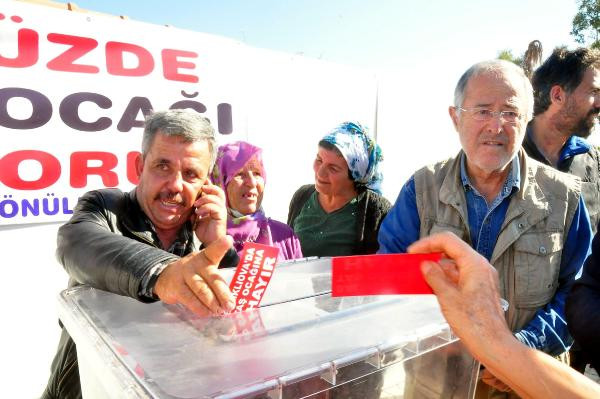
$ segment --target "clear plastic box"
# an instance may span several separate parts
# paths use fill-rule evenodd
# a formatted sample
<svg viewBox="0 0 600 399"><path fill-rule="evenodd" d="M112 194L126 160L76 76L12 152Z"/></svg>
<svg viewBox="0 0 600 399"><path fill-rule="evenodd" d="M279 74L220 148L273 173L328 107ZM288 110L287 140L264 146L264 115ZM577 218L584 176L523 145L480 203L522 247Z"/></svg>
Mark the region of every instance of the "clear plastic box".
<svg viewBox="0 0 600 399"><path fill-rule="evenodd" d="M260 308L253 311L219 317L197 317L181 307L161 303L147 304L85 286L62 291L59 302L60 318L76 343L84 398L411 398L473 398L479 365L467 352L448 327L433 296L390 296L331 298L330 262L327 258L282 264L276 270ZM230 279L233 271L225 271Z"/></svg>

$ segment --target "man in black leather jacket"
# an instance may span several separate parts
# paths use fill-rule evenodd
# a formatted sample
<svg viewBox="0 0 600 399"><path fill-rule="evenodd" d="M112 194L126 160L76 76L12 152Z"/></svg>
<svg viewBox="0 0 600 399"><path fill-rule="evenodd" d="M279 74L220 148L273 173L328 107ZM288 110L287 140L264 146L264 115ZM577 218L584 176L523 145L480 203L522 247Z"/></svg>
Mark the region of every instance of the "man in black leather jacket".
<svg viewBox="0 0 600 399"><path fill-rule="evenodd" d="M238 257L226 232L226 216L225 197L223 191L208 180L216 155L214 130L207 119L194 112L177 110L153 113L147 120L142 143L142 153L135 163L140 182L132 192L124 193L117 189L103 189L86 193L79 201L70 220L58 230L57 257L71 278L69 285L87 284L93 287L146 302L162 301L170 304L178 302L197 314L221 313L233 310L234 302L226 283L217 272L218 267L231 267L237 265ZM81 398L81 393L75 344L63 327L58 351L52 364L52 373L42 398Z"/></svg>

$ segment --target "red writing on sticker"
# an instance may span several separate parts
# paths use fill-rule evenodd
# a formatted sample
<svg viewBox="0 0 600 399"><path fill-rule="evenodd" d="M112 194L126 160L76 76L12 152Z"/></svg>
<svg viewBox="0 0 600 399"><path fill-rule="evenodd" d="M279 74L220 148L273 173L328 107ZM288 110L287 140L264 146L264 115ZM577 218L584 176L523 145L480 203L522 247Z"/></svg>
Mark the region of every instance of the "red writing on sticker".
<svg viewBox="0 0 600 399"><path fill-rule="evenodd" d="M256 310L257 311L235 313L228 315L234 323L235 331L238 340L247 340L249 341L258 336L261 336L265 334L265 327L261 318L260 311Z"/></svg>
<svg viewBox="0 0 600 399"><path fill-rule="evenodd" d="M235 312L239 312L258 307L272 276L277 260L279 248L249 242L244 244L244 248L242 252L241 258L230 285L230 289L236 301L235 308Z"/></svg>

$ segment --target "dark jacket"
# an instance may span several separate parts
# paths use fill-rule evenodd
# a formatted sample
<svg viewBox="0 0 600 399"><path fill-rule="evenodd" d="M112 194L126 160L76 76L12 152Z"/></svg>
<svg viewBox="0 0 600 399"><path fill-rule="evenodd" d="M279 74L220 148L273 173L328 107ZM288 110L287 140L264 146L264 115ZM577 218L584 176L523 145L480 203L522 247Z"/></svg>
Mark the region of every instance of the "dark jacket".
<svg viewBox="0 0 600 399"><path fill-rule="evenodd" d="M565 309L566 313L567 325L572 336L589 358L592 366L600 373L600 234L596 234L592 243L592 252L584 264L582 276L574 284L570 294L567 298Z"/></svg>
<svg viewBox="0 0 600 399"><path fill-rule="evenodd" d="M593 233L597 233L597 226L600 221L600 153L597 148L592 146L589 151L569 157L556 168L560 171L574 175L580 178L582 182L582 193L585 205L589 215ZM522 145L524 149L530 157L546 165L554 167L538 149L532 138L532 123L527 126L527 131Z"/></svg>
<svg viewBox="0 0 600 399"><path fill-rule="evenodd" d="M57 242L57 258L70 276L69 286L87 284L95 288L134 298L143 302L152 302L156 300L140 295L142 278L154 266L160 263L179 259L179 257L160 248L158 239L135 197L135 190L125 193L117 189L104 189L89 192L80 198L69 221L59 228ZM51 367L51 375L42 399L55 398L80 398L81 394L75 345L68 333L63 329L57 353ZM232 248L221 261L220 267L232 267L237 265L238 256ZM192 239L185 244L184 254L201 249L201 244L192 232Z"/></svg>
<svg viewBox="0 0 600 399"><path fill-rule="evenodd" d="M382 196L371 190L367 189L360 192L358 196L358 214L355 249L354 255L375 254L379 248L377 238L380 225L389 210L391 206L390 202ZM287 223L293 230L295 220L305 204L310 197L316 190L314 184L309 184L301 187L296 191L290 203Z"/></svg>

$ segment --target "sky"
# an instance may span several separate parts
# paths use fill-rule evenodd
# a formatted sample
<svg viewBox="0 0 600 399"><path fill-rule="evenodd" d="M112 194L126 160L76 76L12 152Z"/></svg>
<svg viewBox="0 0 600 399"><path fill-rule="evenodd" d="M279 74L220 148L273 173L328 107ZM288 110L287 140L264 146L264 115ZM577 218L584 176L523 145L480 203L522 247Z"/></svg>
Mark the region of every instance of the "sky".
<svg viewBox="0 0 600 399"><path fill-rule="evenodd" d="M118 15L124 15L132 19L220 35L239 40L252 46L278 50L376 70L401 73L402 69L426 62L440 64L459 62L467 66L474 61L496 57L499 50L510 48L515 54L524 52L530 40L541 40L546 51L557 45L575 45L570 33L572 19L576 12L576 0L507 0L495 3L472 0L453 1L439 0L412 2L393 0L315 0L293 1L266 0L178 1L148 0L144 1L80 0L75 3L81 8Z"/></svg>
<svg viewBox="0 0 600 399"><path fill-rule="evenodd" d="M378 111L376 133L384 153L384 173L392 178L384 178L384 194L394 199L403 182L419 167L454 155L460 146L446 109L451 104L455 84L464 71L476 62L497 57L501 50L507 49L520 56L532 40L541 40L546 58L554 47L563 45L574 47L578 46L570 34L572 21L577 9L576 0L506 0L494 3L478 0L435 0L410 2L397 0L315 0L293 1L263 0L180 1L148 0L144 1L80 0L75 3L85 9L117 15L124 15L131 19L223 36L240 41L250 46L296 54L360 68L376 75L378 80ZM403 154L402 158L394 156L398 148ZM403 148L418 149L409 154ZM592 135L592 141L598 143L597 135ZM393 151L393 157L385 156Z"/></svg>
<svg viewBox="0 0 600 399"><path fill-rule="evenodd" d="M293 1L267 0L225 0L217 1L195 0L148 0L144 1L80 0L75 3L81 8L118 15L124 15L131 19L219 35L239 40L251 46L281 51L363 68L376 73L383 85L402 101L409 97L415 100L407 106L416 108L426 107L434 101L436 107L449 104L455 84L462 72L475 62L496 57L501 49L509 49L516 55L522 54L530 41L536 39L542 42L545 56L558 45L577 46L570 34L572 20L577 10L576 0L505 0L501 2L490 2L478 0L440 0L418 1L384 0L315 0Z"/></svg>

